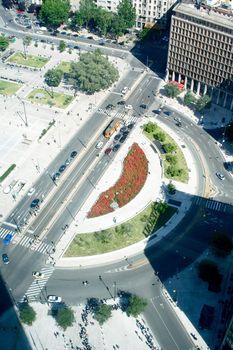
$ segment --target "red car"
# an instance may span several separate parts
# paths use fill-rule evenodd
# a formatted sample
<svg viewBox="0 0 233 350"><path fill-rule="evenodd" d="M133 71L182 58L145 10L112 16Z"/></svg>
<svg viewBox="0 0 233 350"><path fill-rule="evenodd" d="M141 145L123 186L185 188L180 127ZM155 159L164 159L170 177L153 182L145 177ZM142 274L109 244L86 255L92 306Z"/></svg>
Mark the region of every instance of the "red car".
<svg viewBox="0 0 233 350"><path fill-rule="evenodd" d="M104 153L106 154L104 155L108 155L112 152L112 148L107 148Z"/></svg>

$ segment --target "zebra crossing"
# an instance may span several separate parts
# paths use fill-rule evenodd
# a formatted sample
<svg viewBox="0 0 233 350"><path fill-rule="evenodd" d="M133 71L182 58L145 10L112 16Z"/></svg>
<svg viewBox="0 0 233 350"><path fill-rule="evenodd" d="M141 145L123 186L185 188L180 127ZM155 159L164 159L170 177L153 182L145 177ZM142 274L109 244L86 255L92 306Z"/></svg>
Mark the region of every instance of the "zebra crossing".
<svg viewBox="0 0 233 350"><path fill-rule="evenodd" d="M34 242L33 237L28 236L24 236L18 243L20 245L35 251L42 254L51 253L53 248L54 248L52 245L45 242Z"/></svg>
<svg viewBox="0 0 233 350"><path fill-rule="evenodd" d="M15 231L10 230L3 227L0 227L0 238L3 239L5 238L7 234L11 234L13 237L15 233Z"/></svg>
<svg viewBox="0 0 233 350"><path fill-rule="evenodd" d="M210 199L206 200L205 198L197 197L195 203L197 205L202 206L208 209L221 212L226 212L228 204L224 203Z"/></svg>
<svg viewBox="0 0 233 350"><path fill-rule="evenodd" d="M35 279L29 287L27 291L26 290L25 295L20 301L21 302L25 301L25 296L28 302L37 300L39 295L42 293L43 289L45 286L50 277L53 273L54 269L54 267L50 266L52 267L48 267L42 268L40 272L44 275L44 278L39 279ZM46 295L45 294L44 292L44 298Z"/></svg>

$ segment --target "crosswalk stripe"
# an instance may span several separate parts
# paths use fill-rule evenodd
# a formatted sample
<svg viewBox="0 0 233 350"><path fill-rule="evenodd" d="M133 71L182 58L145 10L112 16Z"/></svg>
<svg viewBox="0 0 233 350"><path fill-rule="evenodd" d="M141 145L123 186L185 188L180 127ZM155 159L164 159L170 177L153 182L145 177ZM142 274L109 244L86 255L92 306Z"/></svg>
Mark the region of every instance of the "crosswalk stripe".
<svg viewBox="0 0 233 350"><path fill-rule="evenodd" d="M14 236L15 235L15 231L13 231L6 229L2 227L0 227L0 238L3 238L3 240L8 233L9 233L13 235Z"/></svg>

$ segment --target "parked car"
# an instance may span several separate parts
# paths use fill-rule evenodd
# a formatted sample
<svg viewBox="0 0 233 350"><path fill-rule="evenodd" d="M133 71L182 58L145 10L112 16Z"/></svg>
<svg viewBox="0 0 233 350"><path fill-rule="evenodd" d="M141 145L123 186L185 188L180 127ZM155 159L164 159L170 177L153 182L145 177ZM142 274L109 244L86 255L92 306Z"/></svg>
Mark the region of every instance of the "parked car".
<svg viewBox="0 0 233 350"><path fill-rule="evenodd" d="M221 180L225 180L225 176L219 172L216 172L216 176Z"/></svg>
<svg viewBox="0 0 233 350"><path fill-rule="evenodd" d="M3 254L2 255L2 260L4 264L9 264L9 258L7 254L5 253Z"/></svg>
<svg viewBox="0 0 233 350"><path fill-rule="evenodd" d="M112 152L112 148L107 148L104 153L106 154L104 155L108 155Z"/></svg>
<svg viewBox="0 0 233 350"><path fill-rule="evenodd" d="M70 156L71 158L75 158L77 156L77 152L76 151L72 151L74 152L71 152Z"/></svg>
<svg viewBox="0 0 233 350"><path fill-rule="evenodd" d="M47 302L54 303L60 303L62 300L62 298L58 296L54 295L48 295L47 300L49 301Z"/></svg>
<svg viewBox="0 0 233 350"><path fill-rule="evenodd" d="M129 104L127 105L125 105L125 109L132 110L133 108L133 106Z"/></svg>
<svg viewBox="0 0 233 350"><path fill-rule="evenodd" d="M96 149L101 149L102 148L104 144L103 141L99 141L96 145L96 147L95 145Z"/></svg>
<svg viewBox="0 0 233 350"><path fill-rule="evenodd" d="M32 272L32 276L36 279L41 279L45 278L45 275L43 273L36 271L34 272Z"/></svg>
<svg viewBox="0 0 233 350"><path fill-rule="evenodd" d="M30 207L33 208L34 208L38 206L40 202L40 199L38 198L36 198L31 202Z"/></svg>
<svg viewBox="0 0 233 350"><path fill-rule="evenodd" d="M117 152L119 150L120 146L120 144L116 144L113 148L113 150L112 148L113 152Z"/></svg>
<svg viewBox="0 0 233 350"><path fill-rule="evenodd" d="M124 94L122 95L126 94L127 90L128 92L128 87L125 86L121 91L121 94Z"/></svg>
<svg viewBox="0 0 233 350"><path fill-rule="evenodd" d="M66 165L62 165L59 167L59 171L60 173L64 172L65 168L66 170Z"/></svg>
<svg viewBox="0 0 233 350"><path fill-rule="evenodd" d="M27 194L29 196L30 196L35 192L35 188L31 187L33 188L30 188Z"/></svg>

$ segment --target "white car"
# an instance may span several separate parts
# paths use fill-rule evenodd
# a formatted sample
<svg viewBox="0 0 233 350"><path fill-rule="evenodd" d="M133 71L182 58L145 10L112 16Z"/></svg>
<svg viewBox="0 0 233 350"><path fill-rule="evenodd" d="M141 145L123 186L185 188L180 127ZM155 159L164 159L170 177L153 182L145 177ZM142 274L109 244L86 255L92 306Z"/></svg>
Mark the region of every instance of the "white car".
<svg viewBox="0 0 233 350"><path fill-rule="evenodd" d="M60 303L62 300L62 298L55 295L49 295L47 298L48 302L53 303Z"/></svg>
<svg viewBox="0 0 233 350"><path fill-rule="evenodd" d="M129 104L130 105L125 105L125 109L132 110L133 108L133 106Z"/></svg>
<svg viewBox="0 0 233 350"><path fill-rule="evenodd" d="M96 149L101 149L102 148L104 144L103 141L99 141L96 145Z"/></svg>
<svg viewBox="0 0 233 350"><path fill-rule="evenodd" d="M45 278L45 275L43 273L37 272L33 272L32 275L35 279L41 279Z"/></svg>
<svg viewBox="0 0 233 350"><path fill-rule="evenodd" d="M225 180L225 176L222 174L218 172L216 172L216 176L221 180Z"/></svg>
<svg viewBox="0 0 233 350"><path fill-rule="evenodd" d="M31 195L35 192L35 188L31 187L33 188L30 188L27 194L29 196L33 196Z"/></svg>
<svg viewBox="0 0 233 350"><path fill-rule="evenodd" d="M121 91L121 92L123 95L126 94L127 90L128 92L128 87L124 87Z"/></svg>

